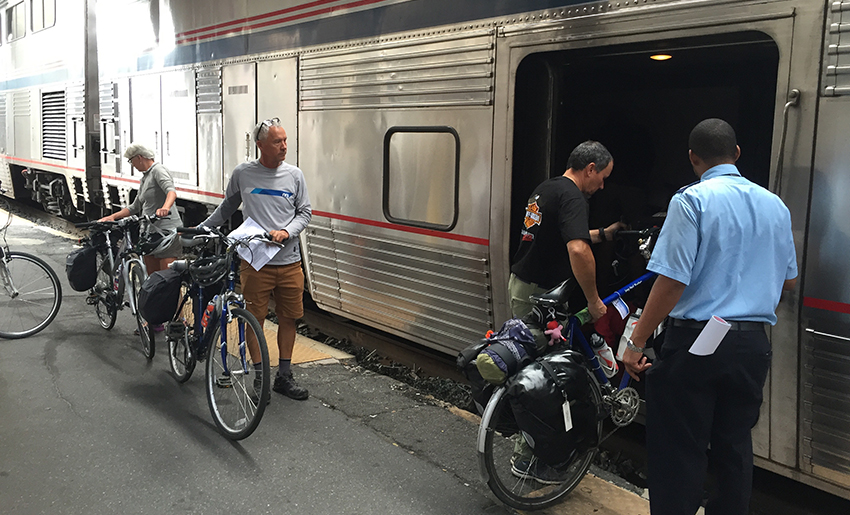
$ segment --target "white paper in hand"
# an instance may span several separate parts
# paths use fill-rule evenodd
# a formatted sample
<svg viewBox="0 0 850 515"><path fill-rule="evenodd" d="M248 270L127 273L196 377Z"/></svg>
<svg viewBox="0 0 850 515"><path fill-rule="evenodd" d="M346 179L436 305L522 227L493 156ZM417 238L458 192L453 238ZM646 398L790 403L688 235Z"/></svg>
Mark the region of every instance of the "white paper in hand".
<svg viewBox="0 0 850 515"><path fill-rule="evenodd" d="M717 316L712 316L688 351L692 354L700 356L707 356L713 354L729 330L731 325L721 318Z"/></svg>
<svg viewBox="0 0 850 515"><path fill-rule="evenodd" d="M261 240L254 240L249 242L247 247L240 246L237 251L238 255L244 260L248 262L257 272L274 257L282 248ZM244 220L242 224L231 232L227 237L237 239L246 238L252 236L265 234L267 231L249 217Z"/></svg>

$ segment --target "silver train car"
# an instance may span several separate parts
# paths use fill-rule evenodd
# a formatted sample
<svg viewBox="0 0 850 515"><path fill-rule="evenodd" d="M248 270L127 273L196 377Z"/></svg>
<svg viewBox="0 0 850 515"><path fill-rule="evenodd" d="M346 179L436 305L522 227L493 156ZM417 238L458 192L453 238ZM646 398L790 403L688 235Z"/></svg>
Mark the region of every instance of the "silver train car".
<svg viewBox="0 0 850 515"><path fill-rule="evenodd" d="M563 171L570 148L589 137L604 142L615 156L614 175L591 202L592 223L602 226L623 217L634 221L664 208L673 192L694 179L687 160L687 134L697 121L717 115L735 125L743 152L739 165L746 176L780 194L791 210L801 274L797 289L780 302L778 323L770 332L775 356L754 441L757 465L850 499L850 230L845 228L850 215L850 150L841 127L850 122L850 2L817 0L525 0L505 3L488 0L206 0L0 0L0 179L15 185L13 196L32 195L63 215L116 209L132 200L139 175L120 158L130 141L146 141L173 172L187 223L195 222L220 199L233 166L256 155L249 133L257 121L278 116L290 135L288 161L304 170L314 210L313 222L301 237L310 295L321 308L451 354L509 316L506 282L526 198L539 181ZM601 272L618 256L612 248L596 249ZM600 290L611 291L609 279L600 272ZM48 10L56 14L51 27L44 21Z"/></svg>

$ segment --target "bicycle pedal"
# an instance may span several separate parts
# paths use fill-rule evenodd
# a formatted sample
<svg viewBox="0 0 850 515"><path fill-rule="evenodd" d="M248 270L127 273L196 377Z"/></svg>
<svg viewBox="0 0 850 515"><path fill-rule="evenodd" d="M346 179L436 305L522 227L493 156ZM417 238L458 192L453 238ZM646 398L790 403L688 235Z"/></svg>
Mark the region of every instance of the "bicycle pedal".
<svg viewBox="0 0 850 515"><path fill-rule="evenodd" d="M231 388L232 386L232 382L230 377L228 376L221 376L223 377L218 377L215 379L215 383L218 388Z"/></svg>
<svg viewBox="0 0 850 515"><path fill-rule="evenodd" d="M89 305L95 305L99 302L99 297L97 296L90 296L86 298L86 304Z"/></svg>

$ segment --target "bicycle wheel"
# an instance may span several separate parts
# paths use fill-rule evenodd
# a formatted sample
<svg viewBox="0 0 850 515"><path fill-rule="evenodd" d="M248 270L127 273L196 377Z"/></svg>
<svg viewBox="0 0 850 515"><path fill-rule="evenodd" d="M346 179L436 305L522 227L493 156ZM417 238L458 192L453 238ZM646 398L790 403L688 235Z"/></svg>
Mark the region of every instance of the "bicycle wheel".
<svg viewBox="0 0 850 515"><path fill-rule="evenodd" d="M226 344L223 349L220 340L220 324L217 325L207 359L206 372L207 394L210 410L217 427L230 440L240 440L252 434L259 424L268 402L270 377L268 353L264 336L259 323L246 309L233 307L230 311L233 319L227 324ZM258 375L248 358L247 345L238 337L243 328L246 336L252 333L258 338L262 362L262 374ZM240 357L244 349L245 361Z"/></svg>
<svg viewBox="0 0 850 515"><path fill-rule="evenodd" d="M145 279L144 271L140 265L134 263L130 265L129 275L130 281L130 294L132 297L133 306L135 306L135 316L143 354L149 361L155 356L155 338L153 330L141 314L139 308L139 296L142 284Z"/></svg>
<svg viewBox="0 0 850 515"><path fill-rule="evenodd" d="M23 338L36 334L52 322L60 309L62 297L61 284L56 274L46 262L35 256L20 252L11 252L4 258L0 258L0 314L0 337L11 339Z"/></svg>
<svg viewBox="0 0 850 515"><path fill-rule="evenodd" d="M93 294L97 296L95 307L96 314L101 325L104 329L109 330L113 328L117 318L117 307L112 299L113 285L113 280L109 266L103 253L98 252L97 257L97 267L98 273L95 287L93 289Z"/></svg>
<svg viewBox="0 0 850 515"><path fill-rule="evenodd" d="M167 327L167 332L169 355L169 365L176 380L180 383L186 382L191 376L194 370L197 359L193 350L192 339L197 337L193 334L194 320L193 299L186 295L187 287L184 283L181 287L181 299L185 299L178 314Z"/></svg>
<svg viewBox="0 0 850 515"><path fill-rule="evenodd" d="M513 463L514 439L520 435L504 388L497 388L488 403L481 421L477 443L480 472L493 492L503 503L520 510L534 510L546 508L559 502L577 486L589 468L597 452L594 448L577 457L565 473L563 482L556 484L543 484L528 476L518 477L512 471ZM598 407L603 399L594 381L591 389ZM598 423L598 431L601 435L602 424L601 419ZM535 465L536 457L532 457L531 466Z"/></svg>

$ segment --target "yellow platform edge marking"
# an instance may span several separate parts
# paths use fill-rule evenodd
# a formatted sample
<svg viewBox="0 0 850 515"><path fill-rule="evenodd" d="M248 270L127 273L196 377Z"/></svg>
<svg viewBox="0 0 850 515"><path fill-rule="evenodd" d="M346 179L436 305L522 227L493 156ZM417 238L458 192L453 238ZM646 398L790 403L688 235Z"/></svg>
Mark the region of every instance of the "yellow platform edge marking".
<svg viewBox="0 0 850 515"><path fill-rule="evenodd" d="M296 333L296 339L292 359L292 364L300 364L314 362L328 359L339 360L353 359L352 355L316 341ZM279 352L277 344L277 335L278 325L266 319L263 328L268 347L270 364L275 367L279 360Z"/></svg>

